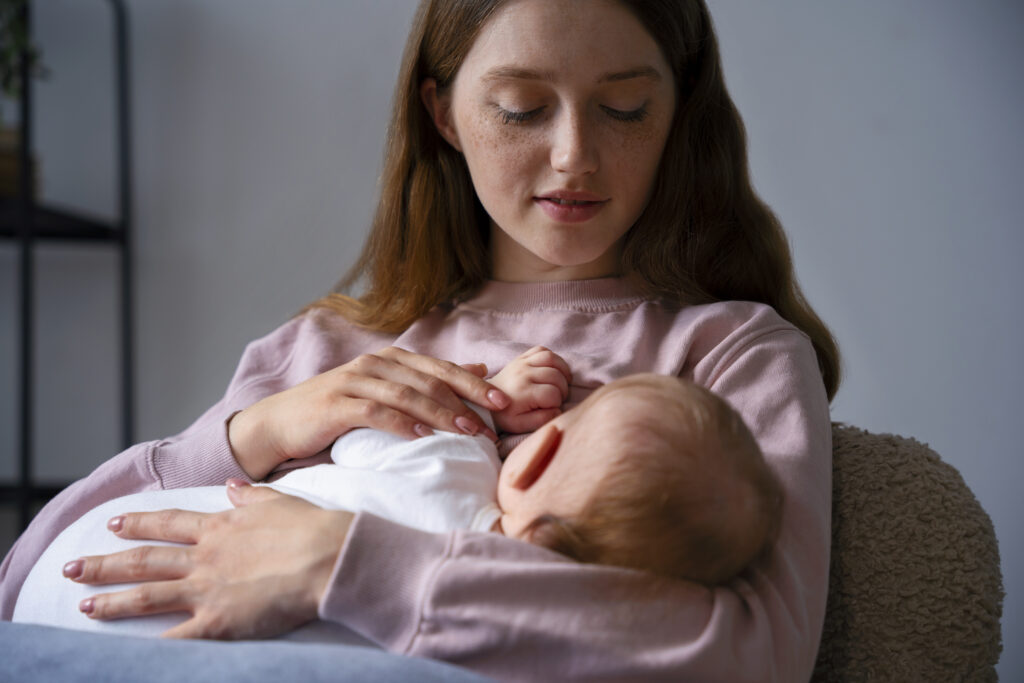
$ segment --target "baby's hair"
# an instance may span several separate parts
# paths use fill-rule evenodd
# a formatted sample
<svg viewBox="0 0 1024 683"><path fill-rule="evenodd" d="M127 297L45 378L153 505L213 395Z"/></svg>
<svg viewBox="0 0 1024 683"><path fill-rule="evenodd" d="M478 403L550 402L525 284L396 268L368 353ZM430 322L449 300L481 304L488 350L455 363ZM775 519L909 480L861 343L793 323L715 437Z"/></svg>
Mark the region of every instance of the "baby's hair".
<svg viewBox="0 0 1024 683"><path fill-rule="evenodd" d="M652 408L638 424L624 425L623 456L613 465L577 518L541 515L526 529L531 541L582 562L623 566L715 586L729 580L772 546L778 533L782 499L781 487L764 460L758 445L740 416L724 400L701 387L675 378L644 375L617 381L599 400L605 400L629 387L640 389L635 400L652 400Z"/></svg>

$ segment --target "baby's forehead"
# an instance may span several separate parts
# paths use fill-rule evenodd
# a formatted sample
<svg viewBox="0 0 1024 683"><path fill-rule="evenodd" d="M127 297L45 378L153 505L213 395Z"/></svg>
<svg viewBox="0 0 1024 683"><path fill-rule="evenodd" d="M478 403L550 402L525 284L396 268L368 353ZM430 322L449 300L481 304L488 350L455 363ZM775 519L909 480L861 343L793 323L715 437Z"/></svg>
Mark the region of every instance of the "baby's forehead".
<svg viewBox="0 0 1024 683"><path fill-rule="evenodd" d="M631 386L621 388L594 396L594 400L585 402L572 410L578 414L570 429L578 429L585 433L599 433L603 438L618 444L624 441L634 441L647 438L656 434L662 438L671 433L678 433L681 429L680 409L689 410L676 396L670 396L657 387Z"/></svg>
<svg viewBox="0 0 1024 683"><path fill-rule="evenodd" d="M716 398L707 390L674 377L644 374L632 376L609 384L594 392L588 400L571 410L577 414L567 432L573 443L580 439L593 448L602 448L606 445L619 450L652 449L656 452L689 450L728 429L727 412L718 409Z"/></svg>
<svg viewBox="0 0 1024 683"><path fill-rule="evenodd" d="M686 384L678 378L647 374L630 376L605 385L594 392L575 409L583 413L594 411L608 414L612 417L631 406L639 405L647 407L654 405L687 409L706 400L701 390ZM666 415L670 410L654 412L654 417Z"/></svg>
<svg viewBox="0 0 1024 683"><path fill-rule="evenodd" d="M617 422L632 420L640 416L657 417L665 412L655 409L666 404L666 400L664 396L645 387L631 387L616 390L595 396L593 401L586 402L578 407L579 412L585 416L592 417L600 416L601 419Z"/></svg>

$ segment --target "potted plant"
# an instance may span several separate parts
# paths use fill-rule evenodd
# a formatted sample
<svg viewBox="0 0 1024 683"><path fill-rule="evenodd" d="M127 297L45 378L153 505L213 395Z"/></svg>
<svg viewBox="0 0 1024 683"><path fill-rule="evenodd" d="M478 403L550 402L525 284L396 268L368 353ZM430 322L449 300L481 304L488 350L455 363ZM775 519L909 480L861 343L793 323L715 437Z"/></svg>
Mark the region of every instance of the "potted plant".
<svg viewBox="0 0 1024 683"><path fill-rule="evenodd" d="M19 136L17 127L7 121L2 105L18 99L22 93L21 70L21 59L27 59L29 75L44 76L40 50L29 34L26 21L28 0L0 0L0 92L6 102L0 102L0 197L18 196L20 181L19 156ZM33 177L33 185L38 185Z"/></svg>

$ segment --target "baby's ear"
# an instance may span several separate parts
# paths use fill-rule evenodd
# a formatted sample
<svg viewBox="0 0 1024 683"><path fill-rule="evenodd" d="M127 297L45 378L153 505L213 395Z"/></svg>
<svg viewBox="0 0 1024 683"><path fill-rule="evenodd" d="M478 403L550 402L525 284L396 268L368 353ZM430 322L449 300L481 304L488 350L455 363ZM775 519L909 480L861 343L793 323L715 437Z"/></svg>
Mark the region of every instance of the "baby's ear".
<svg viewBox="0 0 1024 683"><path fill-rule="evenodd" d="M550 514L544 514L531 522L524 531L528 541L533 544L553 550L558 552L563 534L561 532L563 524L562 520Z"/></svg>
<svg viewBox="0 0 1024 683"><path fill-rule="evenodd" d="M561 442L562 432L554 423L549 422L520 444L516 450L522 449L526 451L520 459L523 467L517 471L512 472L509 482L514 489L527 490L541 475L553 459Z"/></svg>

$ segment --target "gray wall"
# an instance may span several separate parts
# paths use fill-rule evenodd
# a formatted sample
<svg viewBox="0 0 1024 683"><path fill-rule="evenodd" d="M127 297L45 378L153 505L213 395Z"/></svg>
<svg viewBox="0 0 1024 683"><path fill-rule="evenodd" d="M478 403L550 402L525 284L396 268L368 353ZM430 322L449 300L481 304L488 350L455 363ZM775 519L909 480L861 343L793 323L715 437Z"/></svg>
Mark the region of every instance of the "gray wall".
<svg viewBox="0 0 1024 683"><path fill-rule="evenodd" d="M747 122L754 180L790 232L799 275L809 298L837 334L845 356L846 380L833 407L834 419L924 440L960 470L994 520L1000 540L1006 586L1004 642L1024 641L1024 543L1013 522L1023 514L1017 482L1024 470L1015 414L1024 373L1017 352L1024 319L1018 297L1024 289L1016 203L1024 181L1020 127L1022 49L1016 43L1024 12L1013 0L827 3L810 0L709 0L721 38L729 86ZM222 393L245 342L268 331L330 286L354 258L370 215L390 92L413 5L412 1L149 0L130 3L133 19L138 247L138 439L152 439L180 430ZM118 450L114 260L106 250L47 247L39 255L39 354L38 477L57 480L83 475ZM36 0L38 29L53 76L38 87L40 150L45 198L100 215L114 215L109 26L104 2ZM0 474L13 474L15 458L15 303L13 295L0 297ZM0 245L0 292L13 292L17 264L13 248ZM1022 654L1009 647L999 667L1004 681L1024 675Z"/></svg>

